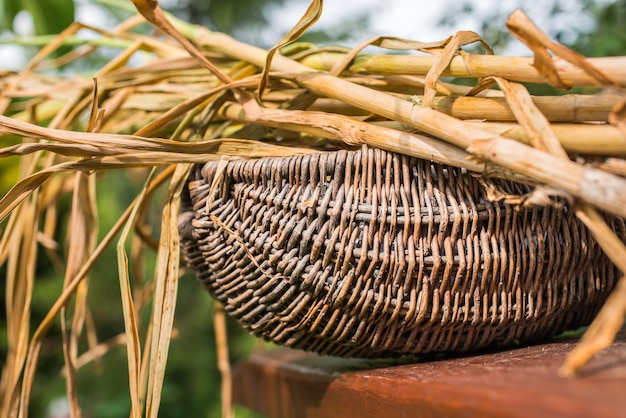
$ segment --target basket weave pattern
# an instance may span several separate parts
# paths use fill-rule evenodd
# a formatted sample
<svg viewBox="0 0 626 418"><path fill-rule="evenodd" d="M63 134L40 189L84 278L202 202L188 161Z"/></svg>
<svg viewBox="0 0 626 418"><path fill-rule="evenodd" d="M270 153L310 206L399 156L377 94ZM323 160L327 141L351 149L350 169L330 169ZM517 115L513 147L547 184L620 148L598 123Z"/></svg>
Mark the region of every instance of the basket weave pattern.
<svg viewBox="0 0 626 418"><path fill-rule="evenodd" d="M188 182L182 240L187 259L202 283L242 325L254 334L280 344L333 355L366 357L439 351L467 351L488 346L503 347L543 338L589 323L616 283L618 272L567 206L523 208L489 200L478 179L460 169L366 147L358 151L342 151L293 157L232 161L225 168L215 161L196 167ZM505 193L526 194L529 186L498 180L494 184ZM626 236L622 220L609 220L621 236Z"/></svg>

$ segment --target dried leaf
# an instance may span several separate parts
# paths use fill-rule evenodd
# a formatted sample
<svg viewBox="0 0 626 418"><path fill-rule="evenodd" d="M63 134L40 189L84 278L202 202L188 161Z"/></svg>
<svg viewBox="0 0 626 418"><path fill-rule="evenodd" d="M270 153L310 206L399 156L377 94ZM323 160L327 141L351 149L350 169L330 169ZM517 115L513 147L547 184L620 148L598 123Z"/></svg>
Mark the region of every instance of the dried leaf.
<svg viewBox="0 0 626 418"><path fill-rule="evenodd" d="M509 17L507 21L507 26L513 35L529 47L535 55L534 66L548 81L552 85L559 88L569 89L573 86L563 80L549 51L553 52L559 57L584 70L587 75L592 78L600 85L611 86L619 88L619 84L606 75L605 73L597 68L583 56L577 53L557 42L552 40L534 24L522 10L516 9Z"/></svg>
<svg viewBox="0 0 626 418"><path fill-rule="evenodd" d="M294 27L293 27L268 51L265 59L265 63L259 84L258 93L259 99L260 99L267 85L269 77L269 72L272 67L272 59L276 52L282 47L296 40L321 17L321 15L323 8L323 0L312 0L304 14Z"/></svg>
<svg viewBox="0 0 626 418"><path fill-rule="evenodd" d="M430 69L427 74L425 81L425 89L423 101L423 106L427 107L431 107L434 98L436 93L436 85L437 81L444 71L450 64L453 58L457 55L460 48L471 43L480 42L485 48L488 54L492 55L494 51L483 40L479 35L471 31L459 31L454 35L444 47L442 52L437 58L436 62Z"/></svg>
<svg viewBox="0 0 626 418"><path fill-rule="evenodd" d="M614 106L608 118L609 123L610 123L619 129L622 133L624 141L626 142L626 98L624 98Z"/></svg>
<svg viewBox="0 0 626 418"><path fill-rule="evenodd" d="M195 58L206 68L218 77L223 83L228 84L232 83L231 79L221 71L197 50L197 48L175 28L163 12L157 0L131 0L141 14L151 23L161 30L175 39Z"/></svg>
<svg viewBox="0 0 626 418"><path fill-rule="evenodd" d="M148 382L146 404L146 418L156 418L158 414L165 371L166 367L175 309L180 260L180 246L177 222L180 206L180 196L190 168L187 163L176 167L168 193L169 197L163 211L161 236L158 250L156 285L153 308L152 321L153 332L150 346L150 360L151 366L148 373Z"/></svg>
<svg viewBox="0 0 626 418"><path fill-rule="evenodd" d="M517 120L524 130L532 146L538 149L568 160L568 156L552 129L549 122L536 106L527 90L522 84L511 82L496 76L495 80L504 94L508 104Z"/></svg>
<svg viewBox="0 0 626 418"><path fill-rule="evenodd" d="M27 360L24 366L19 406L19 418L26 418L28 411L29 397L33 383L39 355L45 335L55 321L56 317L62 308L66 305L78 286L90 270L95 262L102 254L120 230L129 217L133 207L138 203L136 199L120 217L116 223L108 232L76 274L64 288L63 292L50 309L35 331L28 346ZM157 177L150 186L150 190L156 187L169 177L172 171L166 170ZM31 223L36 226L36 222Z"/></svg>
<svg viewBox="0 0 626 418"><path fill-rule="evenodd" d="M215 341L217 352L217 363L221 378L221 394L222 418L231 418L234 416L232 408L232 378L228 348L228 336L226 319L226 315L224 311L223 305L216 301L213 306L213 321L214 325Z"/></svg>
<svg viewBox="0 0 626 418"><path fill-rule="evenodd" d="M384 36L377 36L363 42L354 48L331 68L330 73L337 76L347 69L357 55L365 48L369 46L376 46L382 48L394 50L403 50L407 51L412 50L427 52L432 52L442 48L449 43L452 37L436 42L420 42L396 37Z"/></svg>
<svg viewBox="0 0 626 418"><path fill-rule="evenodd" d="M23 366L28 365L29 357L27 350L30 327L30 316L32 295L35 277L36 257L36 231L38 230L37 199L33 199L13 214L5 232L11 239L2 242L10 245L8 252L6 291L6 330L8 340L12 343L8 351L2 376L2 388L1 411L7 415L14 415L17 410L28 411L28 400L24 392L20 393L20 379ZM5 253L3 247L0 252Z"/></svg>
<svg viewBox="0 0 626 418"><path fill-rule="evenodd" d="M68 237L68 254L64 281L64 285L68 284L73 276L78 272L87 259L89 252L94 249L97 236L96 220L97 216L95 205L95 184L84 171L75 174L74 191L70 216L70 225ZM87 301L87 281L81 281L75 292L74 314L69 335L66 328L65 308L61 310L62 323L62 331L65 361L65 371L67 391L72 417L81 417L81 412L78 397L78 389L76 385L76 363L78 355L78 341L83 327Z"/></svg>
<svg viewBox="0 0 626 418"><path fill-rule="evenodd" d="M623 275L619 280L617 285L588 329L577 347L568 355L564 364L560 370L561 375L572 376L597 353L611 344L623 324L626 313L626 279ZM589 228L607 256L622 272L626 272L626 245L618 238L595 208L588 204L579 203L576 208L576 215Z"/></svg>
<svg viewBox="0 0 626 418"><path fill-rule="evenodd" d="M116 247L119 280L123 314L126 334L127 356L128 367L129 385L131 404L130 416L133 418L141 418L140 389L141 351L139 338L138 315L135 309L128 270L128 259L125 248L126 242L136 220L138 211L144 201L148 191L150 183L155 171L151 170L142 190L136 200L137 204L134 205L122 231Z"/></svg>

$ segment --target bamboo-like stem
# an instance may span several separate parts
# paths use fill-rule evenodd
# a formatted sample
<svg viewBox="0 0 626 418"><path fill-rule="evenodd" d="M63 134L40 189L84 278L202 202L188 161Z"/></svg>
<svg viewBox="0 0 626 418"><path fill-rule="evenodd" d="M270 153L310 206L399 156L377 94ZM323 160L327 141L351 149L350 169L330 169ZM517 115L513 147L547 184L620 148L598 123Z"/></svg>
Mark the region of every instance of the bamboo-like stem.
<svg viewBox="0 0 626 418"><path fill-rule="evenodd" d="M364 87L325 73L311 72L308 67L282 56L276 56L272 67L279 71L294 72L293 79L316 94L331 97L390 119L402 122L478 155L482 158L495 162L503 167L528 176L542 183L549 184L583 200L619 216L626 217L626 180L592 167L584 167L570 161L565 161L512 140L507 139L463 122L433 109L418 106L409 101ZM227 55L261 66L265 63L266 51L238 41L226 35L202 31L196 42L210 46Z"/></svg>
<svg viewBox="0 0 626 418"><path fill-rule="evenodd" d="M467 78L478 78L492 76L497 76L513 81L539 83L547 84L547 80L532 66L533 58L489 55L477 55L464 53L453 59L448 68L443 72L443 76ZM433 55L420 56L412 55L363 55L356 58L354 62L349 68L350 72L360 74L397 74L426 75L431 67L436 63L437 57ZM599 83L580 69L559 58L554 58L555 64L559 71L559 75L565 83L573 86L600 87ZM612 79L622 86L626 86L626 57L600 57L598 58L589 58L589 62L602 71L612 75ZM321 56L311 55L300 61L305 65L321 70L328 70L337 62L343 58L344 54L323 52Z"/></svg>
<svg viewBox="0 0 626 418"><path fill-rule="evenodd" d="M606 121L611 110L621 98L616 95L568 95L566 96L537 96L532 98L534 103L537 107L550 122L573 122ZM476 119L494 121L515 121L516 119L506 102L506 98L452 97L437 97L433 103L433 108L437 110L459 119Z"/></svg>
<svg viewBox="0 0 626 418"><path fill-rule="evenodd" d="M551 127L564 148L571 153L576 153L594 155L626 155L626 140L620 130L613 126L606 124L552 124ZM507 138L514 139L520 142L529 143L528 139L522 128L517 123L506 123L466 121L465 123Z"/></svg>
<svg viewBox="0 0 626 418"><path fill-rule="evenodd" d="M612 156L626 155L626 141L618 128L607 124L551 124L551 128L565 149L568 153L579 154ZM531 143L518 123L495 122L465 121L464 123L506 138L527 144ZM406 130L410 128L405 124L394 121L369 122L372 124L398 130Z"/></svg>
<svg viewBox="0 0 626 418"><path fill-rule="evenodd" d="M538 108L550 122L582 122L599 121L606 122L611 111L621 98L616 95L568 95L564 96L539 96L533 97L533 101ZM435 97L431 107L436 110L462 120L485 120L499 122L516 120L504 97L493 97L489 98L477 97ZM325 99L316 101L315 106L309 109L351 114L358 114L359 109L348 106L344 103L336 100ZM406 98L415 101L421 101L422 96L411 96Z"/></svg>
<svg viewBox="0 0 626 418"><path fill-rule="evenodd" d="M526 175L537 181L557 187L583 200L619 216L626 217L626 180L591 167L585 167L570 161L565 161L517 142L493 134L431 109L412 105L411 103L325 74L311 73L302 73L294 78L317 93L334 97L384 116L413 126L436 137L441 138L510 170Z"/></svg>

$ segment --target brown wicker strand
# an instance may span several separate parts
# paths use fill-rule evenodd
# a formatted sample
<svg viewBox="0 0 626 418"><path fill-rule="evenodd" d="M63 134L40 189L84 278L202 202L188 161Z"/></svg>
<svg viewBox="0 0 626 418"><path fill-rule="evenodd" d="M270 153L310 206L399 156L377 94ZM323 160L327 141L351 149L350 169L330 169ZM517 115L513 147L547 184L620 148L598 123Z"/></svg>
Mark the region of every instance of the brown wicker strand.
<svg viewBox="0 0 626 418"><path fill-rule="evenodd" d="M191 228L183 227L183 245L189 262L204 285L242 325L256 335L280 344L333 355L368 357L440 351L465 351L488 347L503 347L537 340L589 323L617 282L618 273L564 201L551 206L527 208L489 200L481 182L464 170L366 147L360 150L229 162L224 169L215 161L196 168L188 181L187 212L181 219L191 219ZM522 195L531 191L529 186L498 180L495 186L506 194ZM611 225L624 237L626 227L621 219L610 218ZM220 176L213 197L210 190L216 175Z"/></svg>

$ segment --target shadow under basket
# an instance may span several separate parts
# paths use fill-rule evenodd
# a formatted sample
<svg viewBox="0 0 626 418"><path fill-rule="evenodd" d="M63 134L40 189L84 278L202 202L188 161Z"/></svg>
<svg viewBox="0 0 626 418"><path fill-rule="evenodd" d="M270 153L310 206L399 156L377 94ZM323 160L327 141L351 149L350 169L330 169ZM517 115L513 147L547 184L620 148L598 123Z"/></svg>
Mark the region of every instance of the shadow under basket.
<svg viewBox="0 0 626 418"><path fill-rule="evenodd" d="M620 274L567 204L527 208L489 200L481 181L464 170L363 146L360 151L341 151L300 156L217 162L194 167L185 190L180 224L182 245L188 261L202 283L248 331L282 345L338 356L372 357L441 351L462 352L486 347L499 348L543 339L589 323L616 284ZM495 189L510 195L526 195L532 187L507 181L487 180ZM609 225L621 236L626 237L623 219L608 218Z"/></svg>

